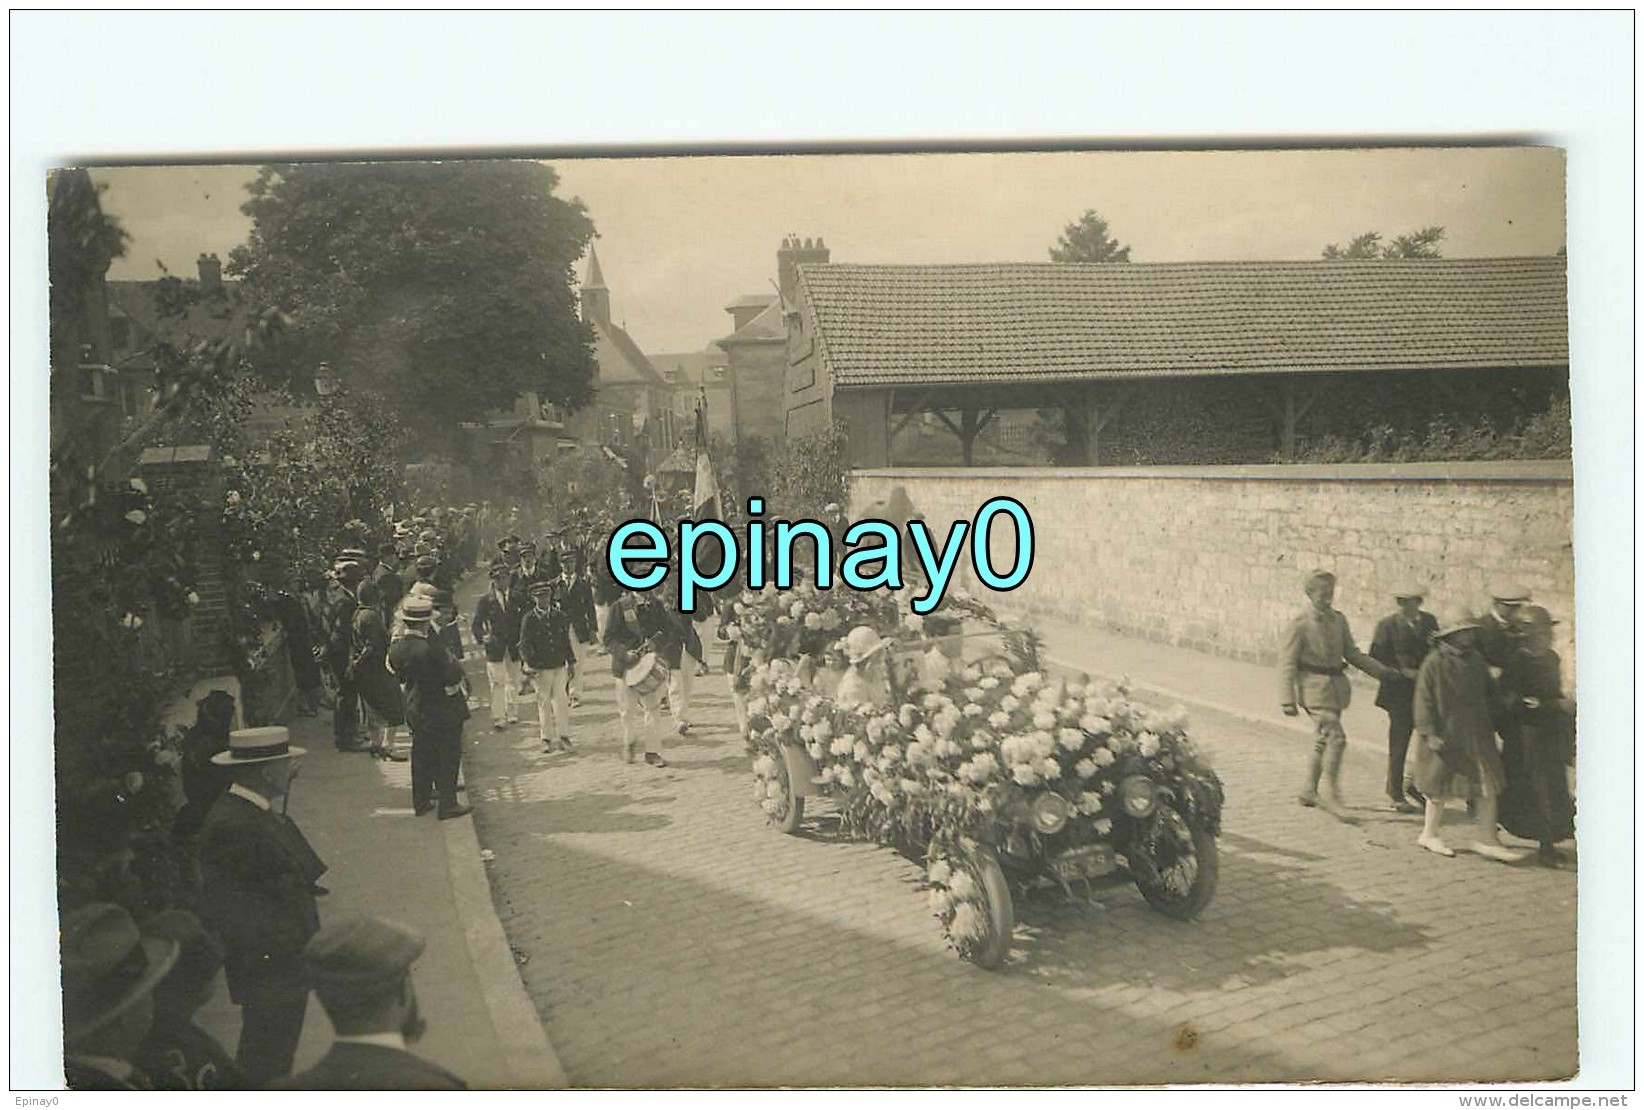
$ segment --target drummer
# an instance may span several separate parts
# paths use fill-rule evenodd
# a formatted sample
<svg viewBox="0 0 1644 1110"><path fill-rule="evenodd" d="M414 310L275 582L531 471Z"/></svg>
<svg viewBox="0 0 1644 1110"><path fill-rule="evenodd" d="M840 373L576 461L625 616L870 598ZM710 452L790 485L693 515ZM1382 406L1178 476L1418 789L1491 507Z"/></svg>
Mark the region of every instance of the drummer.
<svg viewBox="0 0 1644 1110"><path fill-rule="evenodd" d="M655 725L660 719L660 702L666 691L667 669L659 658L654 644L640 635L641 625L632 593L625 593L611 607L602 641L611 658L611 672L615 681L617 707L622 726L624 762L633 763L635 757L634 714L639 713L645 763L660 768L668 765L660 753L660 740Z"/></svg>

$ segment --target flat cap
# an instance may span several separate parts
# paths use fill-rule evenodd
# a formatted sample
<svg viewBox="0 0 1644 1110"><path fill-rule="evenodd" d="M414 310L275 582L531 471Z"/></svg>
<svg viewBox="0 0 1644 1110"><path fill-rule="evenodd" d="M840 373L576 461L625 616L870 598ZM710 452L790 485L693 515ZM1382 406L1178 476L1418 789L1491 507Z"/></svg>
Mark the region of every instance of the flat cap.
<svg viewBox="0 0 1644 1110"><path fill-rule="evenodd" d="M1321 568L1310 571L1304 582L1304 588L1309 588L1318 583L1332 583L1336 582L1336 576L1330 571Z"/></svg>
<svg viewBox="0 0 1644 1110"><path fill-rule="evenodd" d="M1392 595L1397 599L1408 598L1425 599L1427 595L1426 589L1413 580L1404 580L1396 584Z"/></svg>
<svg viewBox="0 0 1644 1110"><path fill-rule="evenodd" d="M366 994L391 986L404 977L425 948L425 939L409 926L379 917L355 917L324 927L309 940L302 953L303 966L312 985L322 994L332 991Z"/></svg>
<svg viewBox="0 0 1644 1110"><path fill-rule="evenodd" d="M1491 600L1505 602L1526 603L1530 601L1532 596L1530 590L1519 583L1513 582L1498 582L1492 585L1491 594Z"/></svg>

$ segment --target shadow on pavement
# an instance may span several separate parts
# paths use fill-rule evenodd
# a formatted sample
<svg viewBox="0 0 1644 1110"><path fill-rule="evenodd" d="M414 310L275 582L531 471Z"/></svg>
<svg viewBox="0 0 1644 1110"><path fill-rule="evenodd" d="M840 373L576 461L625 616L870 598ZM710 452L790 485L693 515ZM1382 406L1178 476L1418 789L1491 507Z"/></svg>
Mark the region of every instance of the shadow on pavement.
<svg viewBox="0 0 1644 1110"><path fill-rule="evenodd" d="M1309 857L1245 836L1225 835L1221 841L1238 849L1237 854L1221 853L1218 895L1198 921L1180 922L1152 910L1132 883L1098 891L1093 901L1069 901L1059 892L1038 893L1018 901L1017 967L1026 974L1076 985L1120 983L1187 991L1204 991L1276 981L1314 969L1309 957L1341 949L1381 953L1425 949L1431 941L1425 929L1399 921L1386 903L1361 901L1309 871L1270 862L1263 857ZM1100 937L1093 949L1080 935L1093 930Z"/></svg>
<svg viewBox="0 0 1644 1110"><path fill-rule="evenodd" d="M643 832L667 828L673 821L664 814L648 812L634 812L632 807L657 804L658 799L637 799L627 794L606 793L546 798L533 802L533 822L540 824L540 831L547 834L580 833Z"/></svg>

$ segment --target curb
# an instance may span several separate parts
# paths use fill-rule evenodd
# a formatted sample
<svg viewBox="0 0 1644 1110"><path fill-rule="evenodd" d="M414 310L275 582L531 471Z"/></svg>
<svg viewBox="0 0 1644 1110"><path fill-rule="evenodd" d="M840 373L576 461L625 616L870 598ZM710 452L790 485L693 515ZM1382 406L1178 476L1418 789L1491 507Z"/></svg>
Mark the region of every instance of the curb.
<svg viewBox="0 0 1644 1110"><path fill-rule="evenodd" d="M502 1089L542 1090L567 1088L568 1081L534 1006L525 991L511 950L493 905L489 877L485 874L473 819L446 823L445 839L451 891L470 958L499 1047L508 1067L509 1081L498 1085Z"/></svg>
<svg viewBox="0 0 1644 1110"><path fill-rule="evenodd" d="M484 867L473 817L447 823L445 839L451 891L471 961L499 1047L508 1067L510 1082L498 1084L499 1089L531 1090L564 1089L570 1084L535 1006L528 996L493 901L490 881ZM470 575L455 584L454 595L468 593L475 581Z"/></svg>

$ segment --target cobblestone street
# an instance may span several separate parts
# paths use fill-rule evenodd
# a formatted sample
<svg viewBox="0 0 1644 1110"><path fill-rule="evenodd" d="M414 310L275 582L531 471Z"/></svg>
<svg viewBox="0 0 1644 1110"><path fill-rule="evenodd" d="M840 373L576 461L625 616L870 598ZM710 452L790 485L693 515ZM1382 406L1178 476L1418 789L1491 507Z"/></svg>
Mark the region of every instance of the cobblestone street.
<svg viewBox="0 0 1644 1110"><path fill-rule="evenodd" d="M1061 895L1018 899L1016 942L1004 970L986 973L951 955L918 887L921 868L892 851L834 836L825 804L797 838L775 831L759 809L721 674L697 680L691 737L667 745L668 768L623 764L610 681L602 658L589 667L574 754L541 755L533 720L497 733L482 709L470 723L469 780L498 910L531 995L574 1086L1018 1085L1289 1081L1551 1079L1575 1071L1575 873L1502 865L1466 853L1444 861L1414 847L1418 819L1362 810L1355 828L1295 805L1293 785L1305 749L1295 734L1193 707L1193 730L1228 789L1219 894L1198 923L1180 924L1151 911L1131 886L1101 890L1092 902L1067 903ZM1382 769L1375 742L1358 739L1345 773L1352 799L1370 802Z"/></svg>

